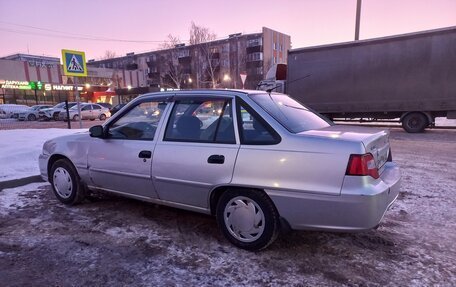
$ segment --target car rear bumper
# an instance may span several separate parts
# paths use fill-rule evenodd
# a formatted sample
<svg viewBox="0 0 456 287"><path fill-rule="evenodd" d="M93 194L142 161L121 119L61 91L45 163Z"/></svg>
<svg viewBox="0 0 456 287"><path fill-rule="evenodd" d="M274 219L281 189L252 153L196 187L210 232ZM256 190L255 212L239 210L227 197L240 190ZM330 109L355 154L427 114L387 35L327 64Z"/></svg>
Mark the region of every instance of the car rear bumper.
<svg viewBox="0 0 456 287"><path fill-rule="evenodd" d="M370 177L364 176L346 176L341 191L341 195L322 195L290 191L266 190L273 201L279 213L289 224L292 229L301 230L322 230L345 231L355 231L371 229L379 224L389 206L394 202L398 195L400 187L400 180L401 176L398 166L393 162L386 163L380 178L376 180Z"/></svg>

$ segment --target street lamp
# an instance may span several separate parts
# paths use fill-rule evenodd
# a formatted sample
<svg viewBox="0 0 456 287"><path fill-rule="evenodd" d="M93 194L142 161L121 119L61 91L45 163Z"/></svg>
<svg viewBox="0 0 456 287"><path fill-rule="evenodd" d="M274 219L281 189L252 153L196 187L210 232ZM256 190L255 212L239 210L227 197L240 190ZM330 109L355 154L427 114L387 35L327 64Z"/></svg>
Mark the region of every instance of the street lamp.
<svg viewBox="0 0 456 287"><path fill-rule="evenodd" d="M231 76L230 78L229 74L225 74L223 78L223 80L226 84L227 87L229 87L229 83L231 80Z"/></svg>

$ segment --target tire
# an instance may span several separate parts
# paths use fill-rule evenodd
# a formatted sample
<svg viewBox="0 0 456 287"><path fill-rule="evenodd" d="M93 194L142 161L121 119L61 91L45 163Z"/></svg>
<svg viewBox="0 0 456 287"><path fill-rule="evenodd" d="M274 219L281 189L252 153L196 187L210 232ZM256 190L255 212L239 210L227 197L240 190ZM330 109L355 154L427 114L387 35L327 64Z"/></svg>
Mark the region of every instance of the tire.
<svg viewBox="0 0 456 287"><path fill-rule="evenodd" d="M79 115L74 115L73 118L74 121L79 121Z"/></svg>
<svg viewBox="0 0 456 287"><path fill-rule="evenodd" d="M105 114L101 114L99 117L100 120L102 121L106 120L106 115Z"/></svg>
<svg viewBox="0 0 456 287"><path fill-rule="evenodd" d="M90 118L90 121L94 121L95 119L94 118Z"/></svg>
<svg viewBox="0 0 456 287"><path fill-rule="evenodd" d="M424 131L424 130L429 124L427 117L423 113L417 112L413 112L408 114L402 119L402 126L407 132L412 133L419 133Z"/></svg>
<svg viewBox="0 0 456 287"><path fill-rule="evenodd" d="M59 115L60 114L57 113L53 114L53 119L54 121L58 121L59 119Z"/></svg>
<svg viewBox="0 0 456 287"><path fill-rule="evenodd" d="M69 160L65 159L60 159L55 162L52 166L50 176L50 182L55 195L59 201L65 204L69 205L73 205L82 202L86 194L85 189L83 185L80 180L79 176L75 168Z"/></svg>
<svg viewBox="0 0 456 287"><path fill-rule="evenodd" d="M222 194L217 204L216 213L217 222L222 233L231 243L240 248L252 251L260 250L265 248L271 244L277 237L279 233L279 215L271 199L263 191L247 190L228 190Z"/></svg>
<svg viewBox="0 0 456 287"><path fill-rule="evenodd" d="M29 121L35 121L36 120L36 116L33 114L29 114L27 118Z"/></svg>

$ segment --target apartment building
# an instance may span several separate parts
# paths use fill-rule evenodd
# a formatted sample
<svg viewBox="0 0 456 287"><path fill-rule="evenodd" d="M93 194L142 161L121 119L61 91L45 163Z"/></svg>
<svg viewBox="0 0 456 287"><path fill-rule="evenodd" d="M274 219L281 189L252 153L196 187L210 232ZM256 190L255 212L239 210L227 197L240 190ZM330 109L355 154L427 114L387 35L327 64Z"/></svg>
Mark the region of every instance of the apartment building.
<svg viewBox="0 0 456 287"><path fill-rule="evenodd" d="M190 89L195 88L239 88L254 89L263 78L269 68L274 64L287 62L287 52L291 45L291 36L263 27L261 33L243 34L239 33L229 35L227 38L194 45L179 44L172 48L139 54L129 53L126 56L97 61L89 61L88 66L103 68L116 69L123 72L123 80L132 83L140 82L133 78L132 71L138 71L144 75L146 85L153 87ZM121 87L126 85L120 83Z"/></svg>

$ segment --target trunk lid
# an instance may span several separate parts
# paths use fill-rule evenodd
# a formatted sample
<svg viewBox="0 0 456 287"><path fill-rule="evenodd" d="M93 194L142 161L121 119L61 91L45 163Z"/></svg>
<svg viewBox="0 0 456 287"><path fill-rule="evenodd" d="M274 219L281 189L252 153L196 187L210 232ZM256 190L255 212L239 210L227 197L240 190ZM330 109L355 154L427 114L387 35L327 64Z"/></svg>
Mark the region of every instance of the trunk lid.
<svg viewBox="0 0 456 287"><path fill-rule="evenodd" d="M330 138L336 140L341 140L361 142L364 146L367 153L371 153L375 160L376 165L380 173L383 165L387 162L390 150L389 136L389 132L390 131L376 128L342 125L336 125L317 130L311 130L299 133L299 135L313 136L325 138Z"/></svg>

